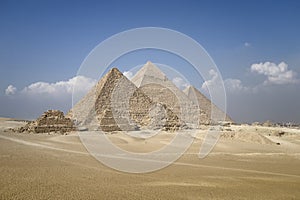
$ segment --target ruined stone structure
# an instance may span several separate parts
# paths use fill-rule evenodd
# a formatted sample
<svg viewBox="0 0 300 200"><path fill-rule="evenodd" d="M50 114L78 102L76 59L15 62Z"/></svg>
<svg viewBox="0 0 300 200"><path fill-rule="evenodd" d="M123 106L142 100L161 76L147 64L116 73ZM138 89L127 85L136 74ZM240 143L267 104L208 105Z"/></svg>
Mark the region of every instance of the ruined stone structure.
<svg viewBox="0 0 300 200"><path fill-rule="evenodd" d="M18 129L19 132L24 132L24 131L28 132L37 133L46 133L55 132L64 133L69 132L75 130L74 124L70 118L65 118L64 113L58 110L49 110L45 112L36 120L31 122L28 122L25 126Z"/></svg>

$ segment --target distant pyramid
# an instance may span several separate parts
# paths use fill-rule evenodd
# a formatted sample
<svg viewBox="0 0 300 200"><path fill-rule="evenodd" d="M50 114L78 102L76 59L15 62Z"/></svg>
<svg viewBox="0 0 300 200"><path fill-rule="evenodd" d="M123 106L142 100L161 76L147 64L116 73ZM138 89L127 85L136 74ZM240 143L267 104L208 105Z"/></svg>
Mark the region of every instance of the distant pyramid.
<svg viewBox="0 0 300 200"><path fill-rule="evenodd" d="M150 61L148 61L135 75L131 80L137 87L139 87L146 84L150 77L151 78L150 80L156 79L159 80L167 80L167 78L165 74L156 66Z"/></svg>
<svg viewBox="0 0 300 200"><path fill-rule="evenodd" d="M214 104L204 95L198 90L194 87L192 86L188 86L183 92L194 102L198 104L199 108L205 112L208 116L210 118L215 119L219 119L224 117L222 116L225 116L225 120L231 122L232 122L232 119L221 110ZM214 109L214 113L212 117L211 115L212 114L211 110ZM211 123L211 119L210 122L208 123Z"/></svg>
<svg viewBox="0 0 300 200"><path fill-rule="evenodd" d="M167 77L159 68L149 61L135 74L135 75L131 80L142 92L151 98L154 102L158 102L164 104L182 120L190 127L194 128L198 126L200 117L201 112L203 120L207 121L207 115L200 111L196 103L192 101L180 90L176 87L174 83L167 78Z"/></svg>
<svg viewBox="0 0 300 200"><path fill-rule="evenodd" d="M184 125L173 112L164 105L154 102L122 74L117 68L113 68L88 92L86 96L73 107L68 114L68 116L75 120L78 126L84 126L90 129L95 130L95 129L107 132L123 130L127 131L146 128L169 130L176 130ZM158 120L157 116L161 116Z"/></svg>

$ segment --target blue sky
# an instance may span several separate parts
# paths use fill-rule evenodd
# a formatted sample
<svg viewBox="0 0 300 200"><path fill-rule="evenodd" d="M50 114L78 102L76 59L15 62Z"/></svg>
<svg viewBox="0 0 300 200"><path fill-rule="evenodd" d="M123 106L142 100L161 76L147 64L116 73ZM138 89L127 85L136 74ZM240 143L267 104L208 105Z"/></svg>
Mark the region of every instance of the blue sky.
<svg viewBox="0 0 300 200"><path fill-rule="evenodd" d="M242 122L261 121L269 119L276 121L291 121L300 122L300 115L297 111L300 107L299 85L300 61L300 1L57 1L2 1L0 3L0 66L1 70L0 79L0 116L34 118L48 108L59 108L65 111L71 106L70 97L63 99L45 99L43 104L36 100L32 103L29 97L15 94L31 84L41 81L48 83L54 83L60 81L67 81L75 76L80 65L91 50L102 41L115 34L129 29L148 26L169 28L183 33L193 38L205 48L217 65L224 79L229 80L227 84L240 82L240 91L228 92L228 111L235 120ZM277 68L282 61L288 66L281 74L268 70ZM16 88L13 93L4 94L9 85ZM282 81L277 79L288 75L290 70L293 75ZM251 65L262 63L258 67L251 70ZM199 81L197 86L200 90L203 83ZM265 81L275 76L276 81ZM147 62L146 57L138 62Z"/></svg>

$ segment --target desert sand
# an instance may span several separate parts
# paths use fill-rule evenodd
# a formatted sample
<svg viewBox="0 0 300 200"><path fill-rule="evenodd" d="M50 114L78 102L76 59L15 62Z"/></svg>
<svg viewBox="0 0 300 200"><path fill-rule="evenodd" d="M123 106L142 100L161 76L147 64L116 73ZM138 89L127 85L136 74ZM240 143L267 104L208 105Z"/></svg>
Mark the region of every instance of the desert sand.
<svg viewBox="0 0 300 200"><path fill-rule="evenodd" d="M197 131L193 144L179 160L167 167L151 173L137 174L124 173L112 169L102 164L89 154L81 142L77 132L73 132L67 135L53 134L37 134L15 133L6 129L23 125L25 123L1 118L0 123L0 199L300 199L300 129L295 129L242 125L233 125L225 128L219 141L211 153L203 159L199 159L197 155L206 131L202 130ZM169 142L174 136L170 133L163 132L153 137L146 139L136 139L120 132L116 132L108 135L112 142L120 147L129 151L140 152L145 152L159 149ZM281 132L285 133L281 136L277 135Z"/></svg>

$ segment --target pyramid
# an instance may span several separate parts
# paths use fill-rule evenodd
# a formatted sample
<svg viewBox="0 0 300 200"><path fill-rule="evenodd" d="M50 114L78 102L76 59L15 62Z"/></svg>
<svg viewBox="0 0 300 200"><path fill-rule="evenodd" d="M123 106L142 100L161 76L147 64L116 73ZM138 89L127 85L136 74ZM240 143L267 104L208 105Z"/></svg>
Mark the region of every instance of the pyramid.
<svg viewBox="0 0 300 200"><path fill-rule="evenodd" d="M67 132L74 131L75 129L74 125L71 119L64 116L64 113L58 110L49 110L45 112L44 112L39 118L34 121L29 122L23 127L18 128L17 130L18 132L22 132L43 133L58 132L62 133L62 134Z"/></svg>
<svg viewBox="0 0 300 200"><path fill-rule="evenodd" d="M170 109L163 105L155 102L145 94L123 75L117 68L113 68L75 105L70 111L67 116L71 117L76 122L77 126L83 126L93 130L101 130L105 132L118 131L123 130L128 131L146 128L169 130L175 130L182 126L183 124L175 114ZM161 116L160 120L155 116ZM158 122L164 121L163 125Z"/></svg>
<svg viewBox="0 0 300 200"><path fill-rule="evenodd" d="M225 121L232 122L233 122L233 120L214 104L204 95L198 90L194 87L192 86L188 86L183 92L194 102L198 104L199 108L205 112L209 117L209 118L216 119L221 119L224 117L225 117ZM214 111L213 115L212 113L212 108ZM211 119L208 123L212 123ZM212 115L214 116L211 116Z"/></svg>
<svg viewBox="0 0 300 200"><path fill-rule="evenodd" d="M135 75L131 80L140 90L148 96L155 102L161 103L165 105L175 114L191 128L196 128L198 125L201 118L201 123L208 121L208 115L204 112L200 110L196 102L191 101L182 91L178 89L174 83L167 78L167 77L159 68L149 61L135 74Z"/></svg>
<svg viewBox="0 0 300 200"><path fill-rule="evenodd" d="M149 78L153 79L162 80L166 81L167 79L166 75L156 66L150 61L148 61L135 75L131 80L137 87L140 87L141 85L145 85L145 80L146 82Z"/></svg>

